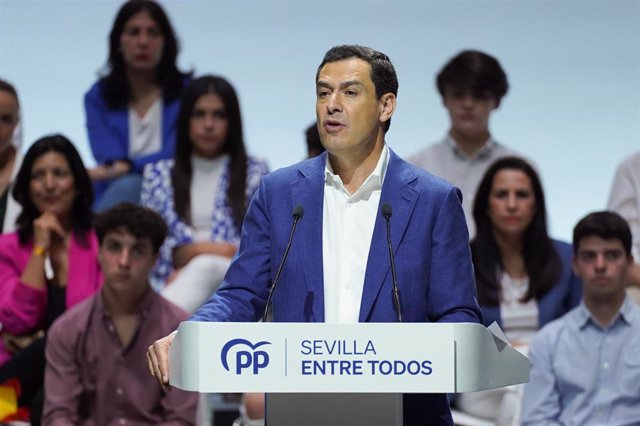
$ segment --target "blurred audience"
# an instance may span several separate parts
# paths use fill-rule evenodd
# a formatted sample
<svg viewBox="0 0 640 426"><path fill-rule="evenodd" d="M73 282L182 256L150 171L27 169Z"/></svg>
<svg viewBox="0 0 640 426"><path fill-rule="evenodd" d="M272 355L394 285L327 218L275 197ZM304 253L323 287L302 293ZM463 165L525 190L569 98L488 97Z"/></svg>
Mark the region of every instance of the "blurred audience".
<svg viewBox="0 0 640 426"><path fill-rule="evenodd" d="M588 215L578 222L573 233L573 268L582 281L584 296L580 305L563 317L547 325L531 341L529 353L531 365L530 381L525 386L523 405L523 425L636 425L640 423L640 309L625 296L626 274L633 263L631 252L632 236L628 225L622 217L612 212L597 212Z"/></svg>
<svg viewBox="0 0 640 426"><path fill-rule="evenodd" d="M547 231L545 198L540 179L532 167L523 159L516 157L505 157L496 161L487 171L480 183L474 203L473 213L478 233L471 243L479 303L483 312L484 324L488 326L495 321L499 324L512 345L526 352L528 343L537 330L549 322L560 317L579 304L582 293L580 280L574 275L571 266L572 249L570 244L550 239ZM518 424L518 413L521 388L502 388L488 391L460 395L457 404L462 411L494 421L500 425Z"/></svg>
<svg viewBox="0 0 640 426"><path fill-rule="evenodd" d="M317 123L313 122L305 131L305 137L307 149L307 158L312 158L326 151L321 142L320 136L317 127Z"/></svg>
<svg viewBox="0 0 640 426"><path fill-rule="evenodd" d="M61 316L51 328L46 349L46 366L44 422L49 425L73 425L80 424L103 425L119 424L144 425L194 425L197 394L175 389L168 393L155 384L154 378L149 374L144 355L148 346L155 340L176 329L179 323L187 318L187 314L152 290L148 281L148 276L155 261L160 247L167 234L167 228L161 217L149 209L129 204L121 204L96 216L95 229L100 243L99 259L104 275L104 284L98 294L74 307Z"/></svg>
<svg viewBox="0 0 640 426"><path fill-rule="evenodd" d="M175 123L179 106L179 98L189 76L177 69L178 43L169 19L160 5L152 0L131 0L124 3L118 12L109 36L109 52L106 74L85 94L85 112L90 145L97 165L89 170L96 192L95 210L101 211L124 201L138 203L143 169L146 164L173 156L175 144Z"/></svg>
<svg viewBox="0 0 640 426"><path fill-rule="evenodd" d="M44 367L44 334L51 323L68 308L93 295L102 283L102 276L97 259L98 243L91 226L93 194L90 180L79 155L71 142L61 134L41 138L30 147L25 156L13 189L13 196L23 208L17 219L17 232L0 235L0 318L2 341L0 350L0 383L14 377L20 381L22 389L21 405L37 404L43 381ZM35 406L31 413L37 416L38 410Z"/></svg>
<svg viewBox="0 0 640 426"><path fill-rule="evenodd" d="M450 118L450 129L444 139L421 150L408 158L408 161L445 179L461 189L463 196L463 206L471 239L476 234L472 216L472 205L475 193L481 179L491 164L497 159L515 153L494 140L489 129L490 116L500 105L509 88L506 74L497 59L483 52L472 50L465 50L453 57L437 75L436 84Z"/></svg>
<svg viewBox="0 0 640 426"><path fill-rule="evenodd" d="M20 167L22 157L19 150L21 139L19 135L20 109L17 91L9 82L0 79L0 234L15 231L15 221L20 211L20 206L11 195L11 188Z"/></svg>
<svg viewBox="0 0 640 426"><path fill-rule="evenodd" d="M155 286L160 289L168 279L169 283L162 291L163 295L186 311L192 313L213 294L222 281L230 262L237 250L242 222L251 197L258 187L262 176L268 171L266 163L247 155L244 143L240 107L235 90L226 79L215 76L204 76L191 81L185 90L177 122L177 145L174 159L160 161L145 168L141 199L142 204L158 212L169 226L169 236L162 248L153 276Z"/></svg>
<svg viewBox="0 0 640 426"><path fill-rule="evenodd" d="M630 286L627 291L637 303L640 303L640 265L636 262L640 261L640 152L636 152L625 159L621 162L616 171L608 201L608 209L616 212L622 216L628 223L631 229L633 241L632 248L632 253L637 261L629 268L628 279L628 283Z"/></svg>

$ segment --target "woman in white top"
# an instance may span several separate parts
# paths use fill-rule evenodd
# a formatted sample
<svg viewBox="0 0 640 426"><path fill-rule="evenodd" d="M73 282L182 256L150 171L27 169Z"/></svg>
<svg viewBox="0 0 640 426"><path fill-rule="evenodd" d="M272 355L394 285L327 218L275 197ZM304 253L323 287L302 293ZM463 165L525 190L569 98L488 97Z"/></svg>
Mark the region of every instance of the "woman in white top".
<svg viewBox="0 0 640 426"><path fill-rule="evenodd" d="M16 228L15 220L22 209L11 195L11 188L21 164L21 157L18 146L16 146L15 132L19 123L19 104L17 92L13 86L6 81L0 79L0 232L3 233L13 232Z"/></svg>
<svg viewBox="0 0 640 426"><path fill-rule="evenodd" d="M193 312L217 289L229 264L230 258L235 255L240 238L241 226L249 201L258 187L261 178L268 170L264 162L248 156L245 150L239 104L236 92L226 79L215 76L204 76L190 82L185 89L177 122L177 145L174 159L160 161L145 168L141 198L142 204L153 209L162 215L170 229L170 234L160 252L160 256L152 275L152 283L157 288L161 288L164 296L189 312Z"/></svg>
<svg viewBox="0 0 640 426"><path fill-rule="evenodd" d="M140 193L141 175L145 165L163 159L172 158L175 146L175 125L181 92L188 81L189 75L179 71L176 66L178 45L173 29L165 12L159 4L151 0L131 0L124 3L118 12L109 36L109 54L106 74L85 94L85 112L90 145L97 165L88 170L96 192L95 210L102 211L122 201L138 203Z"/></svg>

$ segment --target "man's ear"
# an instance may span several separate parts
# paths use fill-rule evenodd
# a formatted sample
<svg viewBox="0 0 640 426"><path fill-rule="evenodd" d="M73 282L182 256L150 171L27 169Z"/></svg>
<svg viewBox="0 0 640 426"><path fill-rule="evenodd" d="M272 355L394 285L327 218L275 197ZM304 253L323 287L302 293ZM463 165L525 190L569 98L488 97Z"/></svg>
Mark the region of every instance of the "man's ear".
<svg viewBox="0 0 640 426"><path fill-rule="evenodd" d="M389 92L382 95L380 99L381 110L380 115L380 122L386 122L391 119L397 105L397 100L396 96L392 93Z"/></svg>
<svg viewBox="0 0 640 426"><path fill-rule="evenodd" d="M575 254L574 256L573 254L571 263L573 272L576 276L580 276L578 275L577 264L577 258Z"/></svg>

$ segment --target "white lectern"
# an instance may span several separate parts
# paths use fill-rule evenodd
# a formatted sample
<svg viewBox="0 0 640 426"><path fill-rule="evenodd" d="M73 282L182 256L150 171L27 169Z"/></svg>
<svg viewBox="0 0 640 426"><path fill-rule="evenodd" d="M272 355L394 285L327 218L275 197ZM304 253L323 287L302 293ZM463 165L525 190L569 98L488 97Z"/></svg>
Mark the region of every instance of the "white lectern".
<svg viewBox="0 0 640 426"><path fill-rule="evenodd" d="M170 349L170 383L181 389L204 392L261 392L270 393L267 399L267 423L274 425L402 424L402 393L452 393L482 390L527 382L529 377L529 364L527 358L509 346L502 336L478 324L462 323L368 323L346 324L306 323L221 323L183 322Z"/></svg>

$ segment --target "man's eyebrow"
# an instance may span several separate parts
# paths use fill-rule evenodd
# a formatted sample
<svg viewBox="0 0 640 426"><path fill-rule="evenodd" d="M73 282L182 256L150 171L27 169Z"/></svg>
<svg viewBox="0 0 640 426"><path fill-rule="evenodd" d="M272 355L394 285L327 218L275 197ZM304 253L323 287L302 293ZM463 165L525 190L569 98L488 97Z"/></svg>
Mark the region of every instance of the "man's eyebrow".
<svg viewBox="0 0 640 426"><path fill-rule="evenodd" d="M340 88L343 89L350 86L364 86L364 85L361 81L357 80L351 80L347 81L340 83Z"/></svg>
<svg viewBox="0 0 640 426"><path fill-rule="evenodd" d="M340 89L343 89L347 87L356 85L357 86L364 86L364 85L361 81L357 80L349 80L340 83L339 86ZM333 86L327 82L322 80L317 81L317 86L331 89L334 87Z"/></svg>

